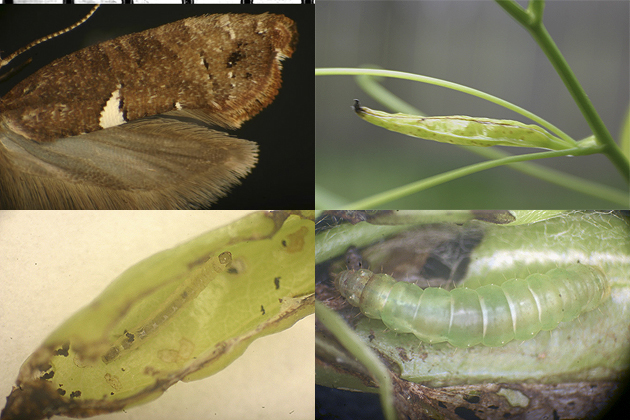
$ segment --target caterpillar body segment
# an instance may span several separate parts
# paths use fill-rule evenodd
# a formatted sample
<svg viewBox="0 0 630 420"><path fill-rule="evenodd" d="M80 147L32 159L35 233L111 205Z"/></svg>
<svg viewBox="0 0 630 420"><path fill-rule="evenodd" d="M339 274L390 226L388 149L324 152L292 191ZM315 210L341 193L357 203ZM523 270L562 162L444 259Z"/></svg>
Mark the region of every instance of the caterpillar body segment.
<svg viewBox="0 0 630 420"><path fill-rule="evenodd" d="M477 288L461 287L449 291L434 287L423 289L412 283L398 282L387 274L376 274L364 269L354 271L348 270L341 272L335 280L336 287L352 306L358 307L368 317L382 320L386 326L399 333L412 333L423 341L431 343L448 342L456 347L464 348L480 344L487 346L501 346L512 340L528 340L542 330L553 330L561 322L571 321L583 313L594 309L607 299L611 290L606 277L598 268L577 264L566 268L556 268L544 274L534 273L523 279L510 279L500 285L494 284L481 286Z"/></svg>

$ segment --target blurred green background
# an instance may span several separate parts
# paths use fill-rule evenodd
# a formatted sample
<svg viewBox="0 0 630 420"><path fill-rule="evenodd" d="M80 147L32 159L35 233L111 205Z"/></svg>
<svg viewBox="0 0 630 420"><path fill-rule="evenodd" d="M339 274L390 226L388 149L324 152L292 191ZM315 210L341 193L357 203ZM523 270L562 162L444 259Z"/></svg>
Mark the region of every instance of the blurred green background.
<svg viewBox="0 0 630 420"><path fill-rule="evenodd" d="M592 133L556 72L528 33L493 1L319 1L316 10L316 67L357 67L367 64L439 78L473 87L512 102L548 120L579 141ZM389 189L484 160L478 156L455 146L408 137L373 126L359 119L350 108L355 97L365 106L388 111L362 91L351 76L317 76L316 81L316 177L318 192L328 192L348 203ZM545 10L544 23L616 141L629 103L629 3L617 1L549 1ZM468 176L390 203L385 208L449 209L454 208L619 208L615 204L550 184L508 168L501 167ZM387 78L383 85L429 115L466 115L482 117L514 119L529 123L524 117L472 96L429 85ZM596 156L547 159L535 162L626 191L629 187L606 157ZM532 151L518 148L501 148L512 154Z"/></svg>

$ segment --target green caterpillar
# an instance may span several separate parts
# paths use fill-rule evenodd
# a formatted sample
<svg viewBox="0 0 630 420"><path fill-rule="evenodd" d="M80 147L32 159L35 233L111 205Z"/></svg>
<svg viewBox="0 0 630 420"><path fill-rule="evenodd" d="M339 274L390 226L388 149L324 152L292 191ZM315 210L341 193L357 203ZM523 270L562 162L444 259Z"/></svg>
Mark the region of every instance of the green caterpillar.
<svg viewBox="0 0 630 420"><path fill-rule="evenodd" d="M526 340L532 338L541 330L553 330L561 322L571 321L583 313L594 309L607 299L610 293L610 286L604 273L597 268L585 265L576 264L569 267L553 269L544 274L532 274L523 279L510 279L500 285L492 284L475 288L459 287L450 291L435 287L423 289L412 283L398 282L388 274L377 274L365 269L342 271L335 280L336 287L352 306L359 307L368 318L381 319L386 326L399 333L412 333L423 341L431 343L448 342L456 347L465 348L480 344L487 346L501 346L512 340Z"/></svg>
<svg viewBox="0 0 630 420"><path fill-rule="evenodd" d="M552 135L537 125L526 124L516 121L463 116L448 116L424 117L400 113L392 114L363 107L355 98L354 109L358 116L371 123L389 130L424 139L453 144L472 146L504 146L531 147L558 150L568 149L573 147L563 140Z"/></svg>
<svg viewBox="0 0 630 420"><path fill-rule="evenodd" d="M222 273L232 264L232 256L231 252L227 251L222 253L217 257L213 257L206 266L191 279L180 285L167 301L162 302L141 324L141 326L125 330L123 334L102 358L103 362L107 364L118 358L122 354L136 347L139 343L147 338L162 325L171 319L173 315L185 305L195 299L217 275Z"/></svg>

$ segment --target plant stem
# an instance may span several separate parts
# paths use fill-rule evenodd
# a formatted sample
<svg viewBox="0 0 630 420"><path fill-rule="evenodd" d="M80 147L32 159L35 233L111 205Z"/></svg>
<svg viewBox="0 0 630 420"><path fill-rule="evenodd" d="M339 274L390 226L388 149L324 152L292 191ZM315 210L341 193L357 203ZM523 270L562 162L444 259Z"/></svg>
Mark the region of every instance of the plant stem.
<svg viewBox="0 0 630 420"><path fill-rule="evenodd" d="M521 172L553 184L585 194L600 198L625 207L628 202L628 193L599 183L594 182L553 169L526 162L510 164L509 167ZM400 112L418 115L424 115L421 111L392 93L376 81L375 77L362 75L356 77L357 84L373 98L384 106L389 108L394 112ZM457 146L461 148L488 159L502 159L512 155L496 148L488 148ZM622 132L622 139L630 136L630 114L630 107L628 111L629 116ZM339 202L336 206L327 208L339 208Z"/></svg>
<svg viewBox="0 0 630 420"><path fill-rule="evenodd" d="M513 0L496 0L499 5L528 31L548 58L567 88L600 144L604 146L602 151L618 169L627 182L630 182L630 163L614 140L595 109L592 103L542 22L542 11L544 4L540 2L530 3L530 7L527 12Z"/></svg>
<svg viewBox="0 0 630 420"><path fill-rule="evenodd" d="M419 181L378 194L372 196L347 205L343 209L361 209L374 208L383 204L461 177L488 169L508 164L538 159L571 155L575 156L582 155L586 155L600 152L602 148L601 146L590 148L577 148L559 151L541 152L515 156L479 163L460 168L431 177L426 178Z"/></svg>
<svg viewBox="0 0 630 420"><path fill-rule="evenodd" d="M398 418L394 408L393 387L391 379L388 370L370 348L366 346L352 329L332 310L327 307L322 303L316 300L315 307L317 319L325 325L342 345L346 349L361 363L366 367L378 382L380 398L385 418L388 420L395 420Z"/></svg>
<svg viewBox="0 0 630 420"><path fill-rule="evenodd" d="M340 75L358 75L380 76L420 82L440 86L472 95L486 100L509 109L526 117L544 127L568 143L573 145L578 144L570 136L552 124L536 115L516 105L497 97L467 86L443 80L411 73L388 70L376 69L344 68L315 68L315 76Z"/></svg>

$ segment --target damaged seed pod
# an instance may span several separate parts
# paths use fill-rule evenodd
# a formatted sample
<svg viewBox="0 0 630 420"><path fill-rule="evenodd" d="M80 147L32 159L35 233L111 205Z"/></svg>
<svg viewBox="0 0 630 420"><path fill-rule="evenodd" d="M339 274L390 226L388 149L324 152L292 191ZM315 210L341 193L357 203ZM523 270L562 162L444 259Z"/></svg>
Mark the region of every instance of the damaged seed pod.
<svg viewBox="0 0 630 420"><path fill-rule="evenodd" d="M225 367L238 357L255 338L285 329L312 311L313 277L313 223L308 214L285 212L257 212L220 229L212 231L178 247L159 253L127 270L89 305L77 313L50 335L21 368L17 383L1 418L19 418L27 413L29 418L43 418L53 414L80 417L116 411L157 398L171 385L180 380L189 381L209 376ZM148 324L154 319L158 326L137 343L124 349L107 363L103 358L131 334ZM282 277L281 286L277 289L273 280ZM167 313L169 318L159 321L159 316ZM265 309L265 315L260 312L261 304Z"/></svg>
<svg viewBox="0 0 630 420"><path fill-rule="evenodd" d="M469 146L509 146L543 148L553 150L561 150L571 148L565 141L552 135L537 125L526 124L516 121L464 116L451 116L425 117L400 113L392 114L363 107L355 100L354 109L357 115L368 122L386 129L419 138L446 143Z"/></svg>

